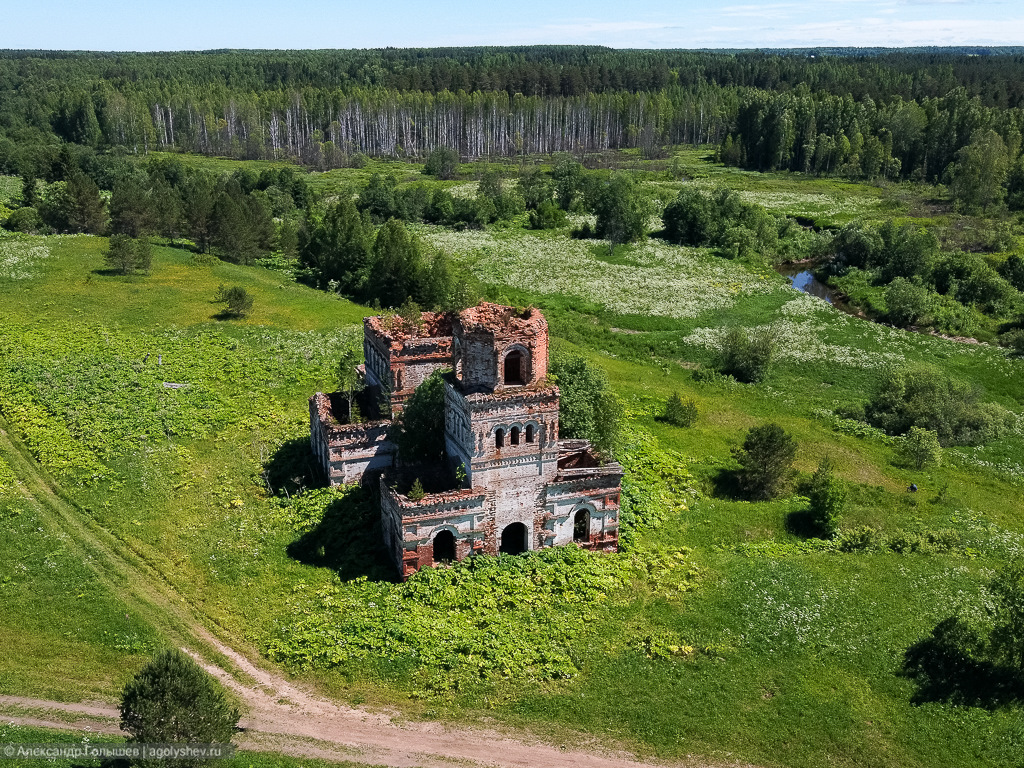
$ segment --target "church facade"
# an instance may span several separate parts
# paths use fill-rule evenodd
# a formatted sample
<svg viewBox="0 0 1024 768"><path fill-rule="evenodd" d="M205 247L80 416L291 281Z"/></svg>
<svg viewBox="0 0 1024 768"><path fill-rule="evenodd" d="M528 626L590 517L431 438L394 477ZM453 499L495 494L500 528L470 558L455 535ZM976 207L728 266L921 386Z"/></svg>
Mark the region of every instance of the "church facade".
<svg viewBox="0 0 1024 768"><path fill-rule="evenodd" d="M614 551L617 547L622 466L602 461L584 440L560 440L558 427L559 391L547 378L548 328L541 311L532 308L522 312L506 306L484 303L456 314L424 313L415 329L395 318L371 317L364 320L364 373L367 389L391 416L396 415L417 386L436 369L444 368L444 435L438 434L460 487L413 499L399 491L395 449L386 437L390 418L349 424L344 397L319 393L310 399L311 444L331 483L376 481L380 488L383 532L389 551L402 578L422 567L479 554L517 553L546 547L572 544L589 549Z"/></svg>

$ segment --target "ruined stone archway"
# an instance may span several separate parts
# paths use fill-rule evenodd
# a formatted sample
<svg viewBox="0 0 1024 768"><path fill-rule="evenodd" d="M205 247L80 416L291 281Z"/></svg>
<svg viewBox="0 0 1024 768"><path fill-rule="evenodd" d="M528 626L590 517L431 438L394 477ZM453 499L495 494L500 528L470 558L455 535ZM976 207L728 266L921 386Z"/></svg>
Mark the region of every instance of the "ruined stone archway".
<svg viewBox="0 0 1024 768"><path fill-rule="evenodd" d="M454 534L449 530L442 530L434 537L433 548L433 563L440 563L451 562L456 560L456 546Z"/></svg>
<svg viewBox="0 0 1024 768"><path fill-rule="evenodd" d="M521 554L529 550L529 530L525 524L519 522L508 525L502 532L499 553L510 554Z"/></svg>
<svg viewBox="0 0 1024 768"><path fill-rule="evenodd" d="M501 381L507 386L517 386L524 385L530 380L531 370L529 351L518 345L507 352L502 360Z"/></svg>
<svg viewBox="0 0 1024 768"><path fill-rule="evenodd" d="M584 508L575 512L573 520L573 541L577 543L589 543L591 515L588 509Z"/></svg>

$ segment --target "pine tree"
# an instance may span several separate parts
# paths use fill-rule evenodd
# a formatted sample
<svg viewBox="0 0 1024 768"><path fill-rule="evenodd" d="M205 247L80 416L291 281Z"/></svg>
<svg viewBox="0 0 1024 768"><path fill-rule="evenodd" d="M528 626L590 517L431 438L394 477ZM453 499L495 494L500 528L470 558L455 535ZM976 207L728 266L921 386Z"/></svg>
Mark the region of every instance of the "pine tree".
<svg viewBox="0 0 1024 768"><path fill-rule="evenodd" d="M144 743L230 744L241 714L230 702L221 686L190 658L176 649L169 649L156 655L123 689L120 707L122 730L130 734L129 742ZM179 758L160 762L170 768L189 768L206 764L204 760Z"/></svg>
<svg viewBox="0 0 1024 768"><path fill-rule="evenodd" d="M766 424L750 429L741 449L734 449L733 453L741 467L739 478L740 484L750 497L759 500L771 499L779 495L790 477L792 463L795 458L797 448L796 441L777 424Z"/></svg>

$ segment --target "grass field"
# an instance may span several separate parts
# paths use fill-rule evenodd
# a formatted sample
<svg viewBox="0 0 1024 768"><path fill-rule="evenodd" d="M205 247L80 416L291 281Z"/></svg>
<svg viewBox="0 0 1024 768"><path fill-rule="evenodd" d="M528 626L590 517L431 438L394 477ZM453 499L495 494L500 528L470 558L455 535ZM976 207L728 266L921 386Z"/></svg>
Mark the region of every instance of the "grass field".
<svg viewBox="0 0 1024 768"><path fill-rule="evenodd" d="M900 674L905 650L954 612L983 619L990 600L984 586L1001 564L1024 553L1022 426L983 448L950 450L943 467L917 472L896 463L892 441L834 416L835 408L866 399L884 366L902 362L938 365L1019 414L1024 410L1024 362L994 348L897 331L843 314L792 290L769 268L653 241L608 252L606 245L510 228L458 233L422 226L419 235L469 266L497 300L541 306L550 321L555 354L582 354L601 365L627 406L629 424L621 451L641 517L629 551L594 563L530 557L501 567L430 572L402 587L381 581L374 523L351 499L293 494L308 478L306 397L332 383L334 359L369 310L293 283L281 272L223 264L198 265L186 249L156 247L152 275L121 279L102 272L102 237L0 238L0 410L5 421L90 521L145 558L213 625L281 660L304 679L348 701L397 706L413 717L493 718L569 738L578 733L609 737L665 758L693 754L782 766L997 766L1019 764L1024 727L1018 707L957 707L940 700L916 701L916 683ZM55 698L111 697L162 638L160 630L120 604L116 586L95 582L69 545L48 531L13 479L17 456L0 465L0 517L12 534L0 541L0 639L18 652L0 657L0 692ZM811 544L789 532L786 519L807 503L797 495L762 504L738 501L715 489L747 427L779 422L799 443L796 467L806 476L828 452L851 491L843 529L872 524L884 531L890 544L859 552ZM692 368L712 362L722 327L775 325L784 341L779 365L767 382L756 386L693 379ZM737 177L742 190L798 209L804 198L830 205L834 182L738 174L704 165L707 176ZM217 321L213 295L219 283L244 285L256 298L247 320ZM673 390L695 399L701 415L693 428L677 429L655 419ZM874 211L885 205L866 193L846 211ZM948 531L948 546L913 545L937 529ZM269 494L268 485L289 487L291 500ZM75 682L56 685L56 668Z"/></svg>

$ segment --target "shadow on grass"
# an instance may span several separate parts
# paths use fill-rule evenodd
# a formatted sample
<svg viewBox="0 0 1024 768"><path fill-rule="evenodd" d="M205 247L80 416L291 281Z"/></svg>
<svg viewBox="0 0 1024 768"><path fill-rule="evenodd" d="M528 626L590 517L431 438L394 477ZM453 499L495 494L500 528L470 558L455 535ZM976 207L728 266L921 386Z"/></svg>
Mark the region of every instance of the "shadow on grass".
<svg viewBox="0 0 1024 768"><path fill-rule="evenodd" d="M790 534L804 539L817 538L822 539L831 538L829 532L821 526L808 508L790 512L786 515L785 522L786 531Z"/></svg>
<svg viewBox="0 0 1024 768"><path fill-rule="evenodd" d="M740 470L734 469L722 468L709 477L711 494L716 498L726 500L737 500L746 498L740 479Z"/></svg>
<svg viewBox="0 0 1024 768"><path fill-rule="evenodd" d="M991 709L1024 701L1024 678L1020 671L996 663L985 657L985 645L981 636L958 617L950 617L939 623L928 637L914 644L905 652L902 675L916 681L917 690L912 700L915 704L938 702Z"/></svg>
<svg viewBox="0 0 1024 768"><path fill-rule="evenodd" d="M138 270L126 273L121 271L121 270L109 268L98 268L92 270L90 274L92 275L106 277L120 277L124 278L143 277L147 276L147 271L142 270Z"/></svg>
<svg viewBox="0 0 1024 768"><path fill-rule="evenodd" d="M287 554L297 561L310 566L326 568L336 571L341 579L346 580L364 577L372 581L396 581L396 569L385 547L381 528L379 501L376 494L367 488L357 488L327 505L320 520L287 547Z"/></svg>
<svg viewBox="0 0 1024 768"><path fill-rule="evenodd" d="M264 466L263 477L271 492L276 495L294 496L305 489L325 487L327 483L322 471L315 461L308 438L300 437L285 441L273 454Z"/></svg>

